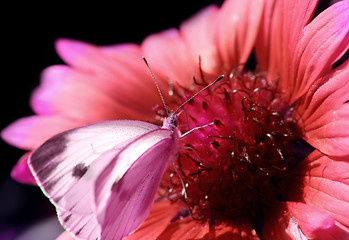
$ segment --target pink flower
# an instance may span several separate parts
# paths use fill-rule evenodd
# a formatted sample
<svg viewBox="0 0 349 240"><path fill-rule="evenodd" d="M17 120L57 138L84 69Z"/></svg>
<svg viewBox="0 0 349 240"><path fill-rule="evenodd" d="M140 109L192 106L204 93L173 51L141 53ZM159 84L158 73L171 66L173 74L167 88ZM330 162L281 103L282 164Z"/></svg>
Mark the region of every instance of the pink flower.
<svg viewBox="0 0 349 240"><path fill-rule="evenodd" d="M175 109L188 97L222 74L227 76L207 95L201 94L184 107L186 113L179 116L181 131L211 123L208 127L193 132L180 140L180 145L187 148L179 151L178 159L165 173L159 191L162 200L156 200L146 221L127 239L307 239L349 239L349 60L341 58L349 47L349 1L340 1L312 19L317 4L315 0L291 1L284 0L274 1L253 0L243 1L225 1L222 7L209 6L182 24L179 29L172 29L148 36L141 45L129 44L101 47L62 38L56 42L57 52L68 65L50 67L43 72L41 85L33 93L31 105L36 115L18 120L2 132L2 137L12 145L30 151L35 149L48 138L62 131L89 123L113 119L136 119L160 123L163 112L160 99L141 56L146 57L160 85L170 108ZM12 175L16 180L26 183L34 183L26 164L26 154L13 170ZM251 54L253 48L258 67L253 72L242 69ZM69 233L63 233L59 239L70 239Z"/></svg>

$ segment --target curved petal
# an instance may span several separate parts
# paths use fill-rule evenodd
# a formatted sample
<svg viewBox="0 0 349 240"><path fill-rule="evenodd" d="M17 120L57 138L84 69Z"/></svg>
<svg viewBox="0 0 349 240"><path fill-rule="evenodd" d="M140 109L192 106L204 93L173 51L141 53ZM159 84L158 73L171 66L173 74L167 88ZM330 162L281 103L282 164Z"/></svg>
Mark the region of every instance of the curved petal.
<svg viewBox="0 0 349 240"><path fill-rule="evenodd" d="M335 227L335 222L331 215L316 208L303 203L297 202L287 202L287 207L291 214L295 219L300 227L301 230L307 238L314 239L312 238L318 239L323 236L331 233Z"/></svg>
<svg viewBox="0 0 349 240"><path fill-rule="evenodd" d="M159 75L161 79L164 79L167 84L164 89L168 88L168 81L174 83L178 82L181 86L188 87L193 82L194 70L192 67L194 64L190 61L191 59L187 48L183 40L180 35L178 30L174 29L170 29L157 34L153 34L146 38L142 43L142 48L144 55L147 59L149 63L151 68L155 75Z"/></svg>
<svg viewBox="0 0 349 240"><path fill-rule="evenodd" d="M349 228L342 225L337 222L336 223L335 229L327 236L324 236L327 238L324 240L332 240L345 239L349 239Z"/></svg>
<svg viewBox="0 0 349 240"><path fill-rule="evenodd" d="M349 156L349 104L342 104L344 105L340 108L324 114L322 117L315 121L313 126L315 125L314 129L306 129L306 134L307 140L311 145L320 150L324 153L334 156Z"/></svg>
<svg viewBox="0 0 349 240"><path fill-rule="evenodd" d="M317 84L317 86L321 86L321 82L317 81L333 71L332 64L342 56L349 49L349 15L347 14L349 11L349 1L342 1L331 6L320 14L311 22L303 28L303 36L299 41L295 49L295 57L290 68L295 75L292 78L293 89L291 102L295 100L307 92L309 88Z"/></svg>
<svg viewBox="0 0 349 240"><path fill-rule="evenodd" d="M188 49L191 61L196 72L195 76L199 78L200 76L200 66L202 71L209 74L212 74L216 77L221 74L221 61L219 57L216 41L216 34L215 34L217 23L218 10L217 6L212 5L205 8L195 15L180 25L180 34L184 41Z"/></svg>
<svg viewBox="0 0 349 240"><path fill-rule="evenodd" d="M263 71L270 71L273 64L270 60L271 51L272 43L271 45L272 37L272 31L277 26L273 26L279 23L274 19L277 17L275 13L276 9L275 8L276 4L276 0L268 0L270 1L265 1L264 8L262 12L262 16L258 33L256 38L254 52L255 50L255 55L259 68ZM272 75L273 76L277 75L274 72Z"/></svg>
<svg viewBox="0 0 349 240"><path fill-rule="evenodd" d="M304 200L306 204L310 205L330 214L334 219L336 221L346 227L349 227L349 187L348 183L349 175L349 166L348 157L338 158L331 158L315 150L307 159L309 170L304 177Z"/></svg>
<svg viewBox="0 0 349 240"><path fill-rule="evenodd" d="M326 154L338 156L349 154L349 131L348 127L349 117L349 104L345 103L349 98L349 59L337 68L334 71L330 76L326 75L321 79L324 83L317 85L315 84L313 88L307 91L309 92L297 101L297 113L300 114L300 124L304 128L306 137L308 142Z"/></svg>
<svg viewBox="0 0 349 240"><path fill-rule="evenodd" d="M205 234L209 232L209 229L208 224L202 223L200 221L196 221L189 217L181 219L180 219L169 224L167 228L158 236L157 240L167 240L188 239L198 239L202 238Z"/></svg>
<svg viewBox="0 0 349 240"><path fill-rule="evenodd" d="M347 239L349 231L348 228L335 221L334 223L332 216L326 212L306 204L298 202L284 202L276 209L274 211L271 216L266 216L264 224L263 235L263 239L272 239L295 240L307 240L311 237L317 237L314 239L325 240Z"/></svg>
<svg viewBox="0 0 349 240"><path fill-rule="evenodd" d="M271 80L275 80L279 74L287 82L290 78L289 74L294 70L290 68L290 62L292 61L296 45L303 34L302 29L311 19L316 7L318 0L314 0L304 1L300 0L292 1L278 1L268 0L265 5L260 30L256 42L256 57L259 63L261 63L262 70L267 70Z"/></svg>
<svg viewBox="0 0 349 240"><path fill-rule="evenodd" d="M149 216L145 220L136 230L136 231L126 238L128 240L151 239L156 239L170 223L170 222L176 215L181 209L182 205L177 203L172 203L168 200L158 200L160 201L155 201L151 209Z"/></svg>
<svg viewBox="0 0 349 240"><path fill-rule="evenodd" d="M130 43L124 43L122 44L110 45L100 46L99 49L105 54L112 58L119 59L120 57L125 58L133 59L135 58L139 58L140 50L139 45Z"/></svg>
<svg viewBox="0 0 349 240"><path fill-rule="evenodd" d="M61 235L60 233L60 236L55 239L57 240L75 240L75 239L68 231L64 231Z"/></svg>
<svg viewBox="0 0 349 240"><path fill-rule="evenodd" d="M87 54L87 52L94 47L90 44L81 41L69 39L58 39L55 43L55 48L57 53L63 61L72 66L80 67L82 68L85 64L83 66L81 59L83 55ZM75 62L80 60L79 64L75 64Z"/></svg>
<svg viewBox="0 0 349 240"><path fill-rule="evenodd" d="M327 179L345 184L349 186L349 160L348 156L340 157L330 157L325 155L317 150L316 150L307 157L304 161L308 169L305 177L311 176L317 178L322 178Z"/></svg>
<svg viewBox="0 0 349 240"><path fill-rule="evenodd" d="M27 163L27 160L31 152L28 152L21 157L17 163L13 168L11 172L11 177L18 182L25 184L33 185L37 185L35 180L32 174Z"/></svg>
<svg viewBox="0 0 349 240"><path fill-rule="evenodd" d="M242 222L244 221L241 221L240 226L238 225L234 226L229 224L221 224L217 226L215 224L210 230L209 234L206 235L204 239L210 240L211 239L228 240L232 239L253 240L258 240L260 239L257 235L255 231L248 223L244 224Z"/></svg>
<svg viewBox="0 0 349 240"><path fill-rule="evenodd" d="M306 125L306 129L310 130L315 128L315 126L322 126L317 124L317 120L326 114L343 106L344 103L349 100L349 60L348 60L337 68L331 75L322 77L324 83L309 90L307 94L299 100L299 102L297 105L297 111L300 113L305 125Z"/></svg>
<svg viewBox="0 0 349 240"><path fill-rule="evenodd" d="M80 74L74 77L79 77L83 76L82 80L91 88L96 88L95 91L106 96L105 97L113 100L119 104L137 113L143 114L146 117L154 116L152 108L160 102L160 98L157 93L156 88L150 75L145 63L142 59L142 55L140 47L133 44L121 44L117 46L97 47L91 44L65 39L59 39L56 44L57 51L61 57L73 67L74 71ZM77 49L78 54L71 54Z"/></svg>
<svg viewBox="0 0 349 240"><path fill-rule="evenodd" d="M52 66L43 71L41 79L41 84L34 92L31 99L31 106L37 114L44 115L50 115L55 114L65 116L68 118L76 119L78 121L92 122L122 118L134 118L138 116L136 111L131 110L117 102L115 99L102 92L103 91L95 86L103 84L99 82L99 77L92 74L87 74L84 72L74 70L67 66L60 65L62 66Z"/></svg>
<svg viewBox="0 0 349 240"><path fill-rule="evenodd" d="M58 133L84 124L84 123L75 121L59 116L36 116L36 115L17 120L10 125L1 132L1 137L8 143L18 148L28 150L32 150L38 147L45 141L54 135Z"/></svg>
<svg viewBox="0 0 349 240"><path fill-rule="evenodd" d="M347 1L341 1L333 5L323 12L310 22L311 18L318 1L283 1L271 2L266 5L266 9L262 26L267 26L265 31L262 27L257 40L256 51L258 61L265 61L269 62L267 66L269 76L272 80L279 76L281 89L287 89L284 95L287 100L291 103L307 92L312 88L322 85L323 77L332 72L332 64L342 56L349 46L349 27L347 23L349 21Z"/></svg>
<svg viewBox="0 0 349 240"><path fill-rule="evenodd" d="M234 239L253 240L257 240L259 239L256 233L250 225L241 223L236 225L226 224L213 225L210 228L208 222L196 221L189 217L172 222L156 240L165 240L171 239L175 240L180 239L196 239L209 240L213 239L226 240Z"/></svg>
<svg viewBox="0 0 349 240"><path fill-rule="evenodd" d="M218 15L217 26L218 31L217 38L219 53L225 71L229 73L239 64L247 62L252 50L258 31L263 11L264 4L264 0L246 0L242 1L225 1Z"/></svg>

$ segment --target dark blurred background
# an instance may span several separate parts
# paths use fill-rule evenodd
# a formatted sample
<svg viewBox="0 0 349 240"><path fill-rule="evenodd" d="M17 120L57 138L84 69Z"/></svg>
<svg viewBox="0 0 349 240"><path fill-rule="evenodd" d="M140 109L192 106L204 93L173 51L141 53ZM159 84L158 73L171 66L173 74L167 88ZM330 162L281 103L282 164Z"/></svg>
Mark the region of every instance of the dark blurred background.
<svg viewBox="0 0 349 240"><path fill-rule="evenodd" d="M0 131L16 119L33 114L28 104L32 90L39 84L40 72L47 66L63 63L56 54L54 48L54 40L63 37L77 39L100 45L107 45L126 42L139 43L149 34L173 27L178 27L181 22L189 17L205 6L214 3L219 5L222 1L208 0L192 1L179 0L175 1L117 1L113 2L97 1L90 3L73 4L60 1L51 1L45 4L12 2L2 5L1 24L1 34L2 50L0 55L2 60L1 75L1 103ZM25 152L8 145L0 139L0 240L11 240L15 239L24 240L46 240L55 239L62 230L56 221L54 209L38 188L17 183L11 179L9 175L12 168L17 161ZM327 1L323 1L323 7L328 5Z"/></svg>

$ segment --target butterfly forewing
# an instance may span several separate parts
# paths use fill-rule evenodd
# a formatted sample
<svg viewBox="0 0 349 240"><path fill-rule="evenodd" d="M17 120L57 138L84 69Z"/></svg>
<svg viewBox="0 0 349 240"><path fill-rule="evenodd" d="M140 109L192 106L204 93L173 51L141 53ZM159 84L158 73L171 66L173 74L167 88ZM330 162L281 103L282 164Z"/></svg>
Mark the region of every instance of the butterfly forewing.
<svg viewBox="0 0 349 240"><path fill-rule="evenodd" d="M151 131L161 129L157 126L146 122L127 120L117 120L93 124L64 132L53 137L46 142L31 155L28 160L29 166L38 184L44 192L55 205L59 214L64 217L59 218L64 226L77 232L83 231L73 226L68 226L67 223L75 224L79 227L78 219L87 223L97 225L96 216L96 209L94 197L94 185L97 178L101 172L115 157L120 152L130 143L141 136ZM69 219L65 212L73 213ZM120 175L124 174L128 170L124 168L124 172L119 172ZM115 177L121 178L122 176Z"/></svg>

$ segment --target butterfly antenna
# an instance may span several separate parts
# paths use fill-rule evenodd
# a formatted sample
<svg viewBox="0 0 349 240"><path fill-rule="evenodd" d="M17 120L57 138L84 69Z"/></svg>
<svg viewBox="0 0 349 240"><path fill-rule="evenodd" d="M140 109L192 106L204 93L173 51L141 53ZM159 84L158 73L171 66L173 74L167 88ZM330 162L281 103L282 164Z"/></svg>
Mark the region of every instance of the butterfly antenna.
<svg viewBox="0 0 349 240"><path fill-rule="evenodd" d="M169 112L168 110L164 99L159 86L153 73L151 70L149 65L145 57L144 56L142 57L152 77L155 83L156 87L158 91L164 106L167 113L167 116L169 116Z"/></svg>
<svg viewBox="0 0 349 240"><path fill-rule="evenodd" d="M205 90L214 84L219 81L223 78L224 78L224 75L221 75L221 76L216 79L216 80L212 82L208 85L203 88L192 96L177 108L177 109L174 113L174 114L181 108L195 97L203 91Z"/></svg>

